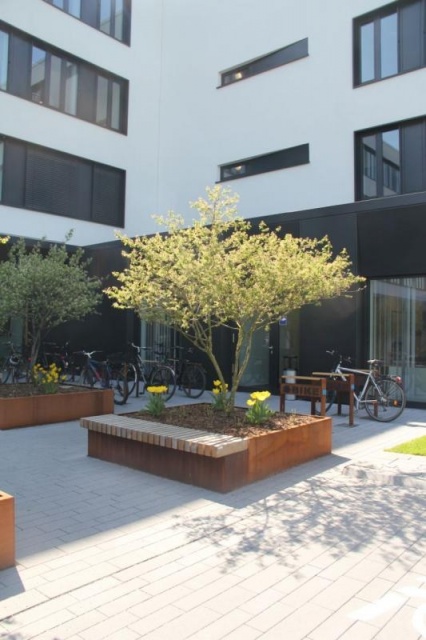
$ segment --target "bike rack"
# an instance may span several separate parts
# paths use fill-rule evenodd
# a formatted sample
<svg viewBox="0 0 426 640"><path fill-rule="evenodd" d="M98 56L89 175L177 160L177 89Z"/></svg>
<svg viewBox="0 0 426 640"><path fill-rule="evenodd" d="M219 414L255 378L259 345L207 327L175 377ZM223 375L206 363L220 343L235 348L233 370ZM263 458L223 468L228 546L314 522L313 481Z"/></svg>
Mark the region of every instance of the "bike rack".
<svg viewBox="0 0 426 640"><path fill-rule="evenodd" d="M280 394L280 412L285 413L285 404L286 394L292 396L311 400L311 414L316 416L315 406L317 401L320 401L321 405L320 415L325 417L326 411L326 382L324 378L319 378L304 376L296 376L292 375L281 375Z"/></svg>
<svg viewBox="0 0 426 640"><path fill-rule="evenodd" d="M353 393L355 388L355 374L345 374L345 379L336 379L339 374L335 372L313 372L311 376L319 376L322 378L326 378L326 387L327 391L333 391L337 392L337 398L336 396L338 411L338 415L341 415L342 400L340 395L347 392L349 400L349 426L354 426L354 397Z"/></svg>

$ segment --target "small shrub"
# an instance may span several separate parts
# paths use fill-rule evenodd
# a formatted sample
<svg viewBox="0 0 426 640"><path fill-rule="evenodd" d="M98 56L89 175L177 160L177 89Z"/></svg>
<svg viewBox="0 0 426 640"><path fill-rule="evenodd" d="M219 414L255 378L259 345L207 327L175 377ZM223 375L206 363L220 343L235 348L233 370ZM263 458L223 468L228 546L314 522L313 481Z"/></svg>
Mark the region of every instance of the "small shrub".
<svg viewBox="0 0 426 640"><path fill-rule="evenodd" d="M219 380L215 380L213 383L212 396L212 406L214 410L219 411L224 411L226 412L230 410L230 396L228 392L228 384L223 383Z"/></svg>
<svg viewBox="0 0 426 640"><path fill-rule="evenodd" d="M145 408L147 412L156 417L160 416L163 412L165 408L165 402L164 395L168 390L166 386L162 385L152 386L147 387L147 392L150 393L150 397Z"/></svg>
<svg viewBox="0 0 426 640"><path fill-rule="evenodd" d="M247 405L250 407L246 414L246 420L252 424L261 424L267 420L275 413L266 403L266 400L272 395L267 390L262 392L255 392L251 393L250 397L247 401Z"/></svg>
<svg viewBox="0 0 426 640"><path fill-rule="evenodd" d="M32 369L32 377L33 383L37 386L40 393L45 394L52 394L57 393L60 384L64 379L59 368L53 363L46 368L39 364L36 364Z"/></svg>

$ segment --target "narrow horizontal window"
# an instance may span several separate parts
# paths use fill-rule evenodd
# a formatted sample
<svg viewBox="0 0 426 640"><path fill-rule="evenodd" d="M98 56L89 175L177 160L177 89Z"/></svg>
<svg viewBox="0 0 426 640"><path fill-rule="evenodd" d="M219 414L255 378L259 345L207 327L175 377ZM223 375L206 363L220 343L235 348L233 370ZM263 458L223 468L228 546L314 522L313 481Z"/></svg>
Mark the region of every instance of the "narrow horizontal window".
<svg viewBox="0 0 426 640"><path fill-rule="evenodd" d="M271 153L242 160L220 166L220 180L224 181L236 179L287 168L309 163L309 144L304 144L298 146L289 148Z"/></svg>
<svg viewBox="0 0 426 640"><path fill-rule="evenodd" d="M306 38L297 42L243 64L221 73L221 86L225 86L289 63L308 56L308 39Z"/></svg>

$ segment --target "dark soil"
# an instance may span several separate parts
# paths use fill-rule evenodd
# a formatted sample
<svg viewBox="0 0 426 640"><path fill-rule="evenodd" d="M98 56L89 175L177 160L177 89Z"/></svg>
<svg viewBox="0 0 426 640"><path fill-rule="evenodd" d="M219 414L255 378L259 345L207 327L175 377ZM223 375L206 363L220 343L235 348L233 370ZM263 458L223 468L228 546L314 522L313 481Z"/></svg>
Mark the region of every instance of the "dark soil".
<svg viewBox="0 0 426 640"><path fill-rule="evenodd" d="M288 429L316 419L312 416L292 414L284 414L276 413L261 425L252 425L245 419L246 409L236 407L233 413L229 415L222 411L214 410L211 404L194 404L166 408L160 417L154 417L145 411L128 414L130 417L167 424L224 434L241 437L264 434L273 431Z"/></svg>
<svg viewBox="0 0 426 640"><path fill-rule="evenodd" d="M5 383L7 384L0 384L0 398L25 397L42 394L39 387L35 385L25 383L11 384ZM62 394L79 391L84 392L88 391L89 389L72 386L60 386L57 393Z"/></svg>

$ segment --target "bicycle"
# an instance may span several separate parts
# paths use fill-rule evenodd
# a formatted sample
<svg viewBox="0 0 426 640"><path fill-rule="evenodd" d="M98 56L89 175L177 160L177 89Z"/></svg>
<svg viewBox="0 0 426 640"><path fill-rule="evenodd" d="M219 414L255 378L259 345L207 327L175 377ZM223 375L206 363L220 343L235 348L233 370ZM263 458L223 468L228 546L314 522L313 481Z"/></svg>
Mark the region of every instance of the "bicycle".
<svg viewBox="0 0 426 640"><path fill-rule="evenodd" d="M76 374L76 368L69 350L69 342L67 342L61 347L55 343L45 342L42 346L42 351L40 360L42 365L48 368L51 364L55 364L60 371L61 379L64 384L67 384L75 382Z"/></svg>
<svg viewBox="0 0 426 640"><path fill-rule="evenodd" d="M96 360L92 356L100 351L96 351L87 352L83 350L74 353L84 357L84 362L78 380L78 384L82 386L87 386L92 388L96 386L105 389L113 389L114 395L114 403L118 405L124 405L128 397L128 387L127 380L122 371L111 367L111 363L107 360Z"/></svg>
<svg viewBox="0 0 426 640"><path fill-rule="evenodd" d="M403 411L406 405L406 398L401 379L397 376L382 375L380 371L383 362L376 359L368 360L369 370L365 370L342 366L344 360L351 365L351 358L345 358L336 351L327 351L326 353L336 358L338 362L331 372L335 374L334 379L346 380L345 373L365 377L365 381L358 393L353 389L354 406L356 411L364 407L370 417L381 422L389 422L396 419ZM337 391L332 391L327 394L326 412L330 410L337 396Z"/></svg>
<svg viewBox="0 0 426 640"><path fill-rule="evenodd" d="M133 342L128 345L133 350L126 359L121 371L127 382L129 397L136 388L136 397L144 393L148 386L165 386L167 389L163 396L166 402L174 395L176 387L176 378L173 369L165 364L161 363L156 360L147 360L142 358L142 351L148 351L148 348L137 346Z"/></svg>
<svg viewBox="0 0 426 640"><path fill-rule="evenodd" d="M206 376L203 368L201 364L192 361L184 357L185 348L180 346L176 346L173 348L175 355L178 354L178 357L167 357L164 352L158 352L158 355L165 357L165 363L169 365L174 371L177 385L179 390L183 390L187 397L196 398L200 397L206 389ZM194 349L188 348L186 353L192 354Z"/></svg>
<svg viewBox="0 0 426 640"><path fill-rule="evenodd" d="M30 376L29 367L29 363L25 361L24 357L16 349L13 342L8 342L10 354L6 357L1 365L0 372L0 383L10 383L14 384L23 382L28 383Z"/></svg>

